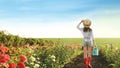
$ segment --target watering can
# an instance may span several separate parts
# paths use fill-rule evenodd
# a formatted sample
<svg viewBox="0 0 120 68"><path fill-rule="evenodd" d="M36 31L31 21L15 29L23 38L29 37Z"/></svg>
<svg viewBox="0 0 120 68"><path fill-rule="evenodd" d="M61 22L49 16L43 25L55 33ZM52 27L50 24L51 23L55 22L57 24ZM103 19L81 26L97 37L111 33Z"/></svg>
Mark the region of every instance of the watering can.
<svg viewBox="0 0 120 68"><path fill-rule="evenodd" d="M94 46L96 47L93 47L92 54L94 56L98 56L99 55L99 51L98 46Z"/></svg>

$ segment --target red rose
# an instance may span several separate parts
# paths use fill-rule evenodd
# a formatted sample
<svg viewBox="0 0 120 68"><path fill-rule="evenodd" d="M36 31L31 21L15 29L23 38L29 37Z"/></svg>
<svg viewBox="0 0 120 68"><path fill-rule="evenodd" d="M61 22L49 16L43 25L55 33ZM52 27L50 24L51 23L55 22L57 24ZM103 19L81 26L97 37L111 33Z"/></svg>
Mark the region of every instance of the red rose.
<svg viewBox="0 0 120 68"><path fill-rule="evenodd" d="M9 68L16 68L16 64L12 63L10 63L9 66Z"/></svg>
<svg viewBox="0 0 120 68"><path fill-rule="evenodd" d="M0 57L0 63L5 63L9 61L10 59L9 55L5 54L1 54Z"/></svg>
<svg viewBox="0 0 120 68"><path fill-rule="evenodd" d="M6 51L7 53L9 49L8 48L4 46L0 46L0 52L5 53Z"/></svg>
<svg viewBox="0 0 120 68"><path fill-rule="evenodd" d="M16 65L18 65L18 67L23 68L25 68L25 66L24 62L20 62Z"/></svg>
<svg viewBox="0 0 120 68"><path fill-rule="evenodd" d="M20 61L22 62L26 62L27 60L26 56L22 55L20 57Z"/></svg>

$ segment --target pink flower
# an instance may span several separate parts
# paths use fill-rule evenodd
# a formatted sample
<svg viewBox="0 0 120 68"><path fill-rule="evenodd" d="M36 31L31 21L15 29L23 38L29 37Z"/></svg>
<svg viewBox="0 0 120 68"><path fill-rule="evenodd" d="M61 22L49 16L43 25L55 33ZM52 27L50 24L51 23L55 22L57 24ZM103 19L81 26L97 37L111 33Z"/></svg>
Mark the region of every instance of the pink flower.
<svg viewBox="0 0 120 68"><path fill-rule="evenodd" d="M8 68L16 68L16 64L12 63L10 63Z"/></svg>
<svg viewBox="0 0 120 68"><path fill-rule="evenodd" d="M22 62L26 62L27 60L26 56L22 55L20 57L20 61Z"/></svg>
<svg viewBox="0 0 120 68"><path fill-rule="evenodd" d="M0 52L4 53L9 51L9 49L8 48L4 46L0 46Z"/></svg>
<svg viewBox="0 0 120 68"><path fill-rule="evenodd" d="M0 57L0 63L5 63L9 61L10 59L9 55L5 54L1 54Z"/></svg>
<svg viewBox="0 0 120 68"><path fill-rule="evenodd" d="M25 68L25 66L24 62L20 62L17 64L19 68Z"/></svg>

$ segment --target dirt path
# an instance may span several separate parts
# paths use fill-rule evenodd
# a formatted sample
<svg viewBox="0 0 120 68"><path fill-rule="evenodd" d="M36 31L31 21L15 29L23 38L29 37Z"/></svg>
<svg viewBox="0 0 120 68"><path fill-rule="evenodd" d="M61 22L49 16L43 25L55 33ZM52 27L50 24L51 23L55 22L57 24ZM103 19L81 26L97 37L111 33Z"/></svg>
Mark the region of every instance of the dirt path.
<svg viewBox="0 0 120 68"><path fill-rule="evenodd" d="M84 67L83 58L83 54L80 55L75 58L70 62L63 67L65 68L86 68ZM92 60L92 67L95 68L109 68L107 67L108 65L106 61L105 61L102 55L98 55L100 56L93 57Z"/></svg>

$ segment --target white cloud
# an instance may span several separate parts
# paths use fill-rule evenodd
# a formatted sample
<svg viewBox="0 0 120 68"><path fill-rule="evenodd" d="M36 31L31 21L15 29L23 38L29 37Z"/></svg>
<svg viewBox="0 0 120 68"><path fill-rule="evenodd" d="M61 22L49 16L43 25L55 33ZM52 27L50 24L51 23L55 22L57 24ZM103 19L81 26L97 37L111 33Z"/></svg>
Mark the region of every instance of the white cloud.
<svg viewBox="0 0 120 68"><path fill-rule="evenodd" d="M102 10L97 10L92 13L95 13L92 18L93 20L93 24L94 22L93 26L95 31L95 35L98 37L120 37L120 31L119 33L120 26L119 28L120 23L118 22L120 22L119 17L120 19L119 13L120 15L120 10L118 9L116 9L112 10L114 9L109 10L111 9L107 10L109 9L106 9Z"/></svg>
<svg viewBox="0 0 120 68"><path fill-rule="evenodd" d="M0 22L1 26L0 24L1 29L6 30L11 33L13 34L22 36L27 37L44 37L42 38L47 37L45 38L50 37L82 37L81 32L78 30L77 30L76 26L79 22L80 20L81 19L77 18L73 20L65 19L67 20L61 20L49 21L39 20L39 18L35 19L36 18L31 19L33 18L19 18L21 19L15 18L6 19L8 18L0 20ZM120 35L119 31L118 30L119 26L118 28L119 23L118 24L114 24L113 21L116 20L117 20L117 22L120 22L119 19L114 19L116 18L106 20L106 16L103 17L105 18L99 19L99 16L95 18L91 18L93 23L92 22L92 26L91 27L93 28L95 37L120 37L119 35ZM107 24L110 23L112 24Z"/></svg>
<svg viewBox="0 0 120 68"><path fill-rule="evenodd" d="M1 24L0 22L1 26L0 24L1 30L6 30L11 33L13 34L22 36L27 37L72 37L76 36L74 34L76 30L77 32L76 25L73 21L73 23L69 22L68 23L64 22L60 23L62 22L53 23L50 23L50 22L46 24L45 23L41 23L37 22L39 23L34 23L34 21L30 21L28 20L26 21L30 23L25 24L25 23L26 22L22 21L16 19L12 19L8 20L10 19L6 20L6 19L4 20L0 20ZM22 24L20 23L21 21L22 23ZM19 23L17 22L19 21Z"/></svg>
<svg viewBox="0 0 120 68"><path fill-rule="evenodd" d="M88 18L92 20L92 29L93 27L95 37L120 37L120 31L119 33L120 26L119 28L120 23L118 22L120 22L119 17L120 19L120 15L118 14L120 14L120 10L118 9L98 9L90 11L89 11L82 14L83 15L79 14L79 15L84 16L79 18L84 18L82 19L87 18Z"/></svg>

